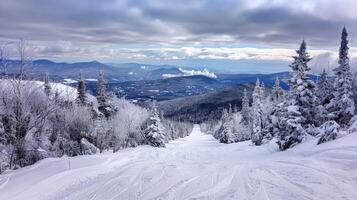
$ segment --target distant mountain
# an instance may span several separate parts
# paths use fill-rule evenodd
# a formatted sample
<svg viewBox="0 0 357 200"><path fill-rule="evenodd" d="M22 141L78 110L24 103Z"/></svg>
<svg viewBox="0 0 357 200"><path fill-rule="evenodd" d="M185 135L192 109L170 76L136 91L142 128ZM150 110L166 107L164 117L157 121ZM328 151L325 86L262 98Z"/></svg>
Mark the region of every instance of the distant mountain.
<svg viewBox="0 0 357 200"><path fill-rule="evenodd" d="M87 83L87 87L91 92L95 92L96 84L96 79L100 70L104 71L106 82L107 80L109 90L121 96L125 96L129 99L141 101L145 101L149 99L155 99L159 101L175 99L176 98L204 94L219 89L231 87L235 85L254 83L258 77L264 83L266 87L272 87L277 76L281 80L281 87L285 89L289 88L287 81L291 76L290 72L285 72L270 74L215 74L204 69L195 69L183 68L171 65L150 65L138 63L107 64L96 61L71 63L55 62L49 60L41 59L33 61L33 66L25 70L27 75L38 80L42 80L44 72L49 72L51 80L62 82L69 84L75 85L80 71L82 71L83 76ZM9 72L15 74L19 72L19 61L14 60L10 61ZM310 78L316 80L317 76L311 75Z"/></svg>
<svg viewBox="0 0 357 200"><path fill-rule="evenodd" d="M119 82L131 81L152 80L167 78L165 75L170 75L170 77L178 76L197 75L210 75L210 72L206 71L203 73L198 70L183 70L177 66L167 65L150 65L135 63L107 64L102 63L97 61L72 63L56 62L44 59L32 61L32 66L25 69L27 75L40 78L46 72L48 72L51 78L55 80L74 79L78 79L79 72L82 71L83 77L87 79L96 79L100 70L104 72L107 81L116 83ZM8 72L14 74L18 73L20 61L12 60L8 69Z"/></svg>
<svg viewBox="0 0 357 200"><path fill-rule="evenodd" d="M253 92L254 84L240 84L242 85L237 85L226 88L217 89L217 90L209 92L205 94L180 98L175 99L171 100L158 102L159 108L161 110L164 112L165 117L172 118L179 120L183 120L190 121L194 123L200 123L207 120L212 119L219 119L221 116L223 108L228 108L229 104L235 107L239 110L241 109L241 101L243 94L244 89L247 89L249 97L251 94L252 90Z"/></svg>

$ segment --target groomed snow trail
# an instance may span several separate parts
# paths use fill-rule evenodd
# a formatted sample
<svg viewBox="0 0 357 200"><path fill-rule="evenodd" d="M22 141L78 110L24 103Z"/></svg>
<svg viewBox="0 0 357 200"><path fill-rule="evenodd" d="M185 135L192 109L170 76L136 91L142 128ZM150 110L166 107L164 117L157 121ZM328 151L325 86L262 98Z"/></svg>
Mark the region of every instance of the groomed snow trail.
<svg viewBox="0 0 357 200"><path fill-rule="evenodd" d="M177 200L186 199L236 199L241 200L250 199L258 200L262 199L281 200L299 199L334 200L344 199L357 200L357 134L353 133L337 140L316 147L316 140L312 139L286 152L276 152L274 145L266 145L258 147L252 146L249 141L233 144L221 144L212 137L201 132L197 124L190 136L169 143L166 148L155 148L148 146L126 149L114 154L110 153L88 156L80 156L72 158L52 158L43 160L32 166L0 175L0 200L80 200L171 199Z"/></svg>

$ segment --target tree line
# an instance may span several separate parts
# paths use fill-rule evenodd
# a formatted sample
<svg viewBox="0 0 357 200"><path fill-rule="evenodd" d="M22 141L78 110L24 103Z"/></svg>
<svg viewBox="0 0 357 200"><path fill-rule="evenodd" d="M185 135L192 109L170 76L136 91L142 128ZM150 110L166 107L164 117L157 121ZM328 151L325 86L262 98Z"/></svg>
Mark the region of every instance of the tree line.
<svg viewBox="0 0 357 200"><path fill-rule="evenodd" d="M50 157L73 156L100 153L104 151L111 151L115 152L121 149L146 144L157 147L164 147L169 140L187 136L192 131L192 124L166 119L157 109L155 102L148 108L138 106L123 98L119 98L107 91L104 74L101 70L98 75L96 95L91 95L86 90L85 80L80 71L78 81L77 88L51 82L49 75L46 72L42 81L29 80L26 76L26 69L33 67L29 58L26 53L29 48L24 42L20 41L17 48L20 60L20 72L12 77L6 73L8 57L3 47L0 52L0 63L4 73L0 81L0 173L8 169L15 169L33 164L39 160Z"/></svg>
<svg viewBox="0 0 357 200"><path fill-rule="evenodd" d="M342 31L339 52L338 65L333 71L334 75L329 77L325 69L320 75L316 83L309 78L310 69L307 63L312 59L307 51L306 42L303 40L290 65L292 77L288 81L290 87L289 91L284 91L280 86L280 81L277 77L273 87L268 96L265 91L264 83L257 79L255 87L252 95L252 104L245 90L242 100L242 110L239 112L232 108L224 109L221 119L217 122L210 122L203 124L203 128L212 134L223 143L232 143L247 140L251 140L254 145L261 145L274 139L278 145L280 150L285 150L292 147L305 140L307 136L318 137L318 144L328 141L333 140L337 138L341 130L351 131L356 126L355 107L355 98L352 73L349 65L347 31L345 26Z"/></svg>

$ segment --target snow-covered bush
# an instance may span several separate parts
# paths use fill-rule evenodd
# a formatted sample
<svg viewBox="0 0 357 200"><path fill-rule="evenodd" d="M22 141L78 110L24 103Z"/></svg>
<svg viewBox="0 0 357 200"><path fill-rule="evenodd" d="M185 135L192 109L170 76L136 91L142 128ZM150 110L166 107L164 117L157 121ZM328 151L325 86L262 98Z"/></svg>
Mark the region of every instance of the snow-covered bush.
<svg viewBox="0 0 357 200"><path fill-rule="evenodd" d="M93 144L88 141L87 139L83 138L82 138L80 142L82 152L87 155L96 154L98 152L98 148Z"/></svg>
<svg viewBox="0 0 357 200"><path fill-rule="evenodd" d="M320 137L317 144L319 144L333 140L335 140L337 137L339 132L340 126L335 121L331 120L330 120L321 125L319 128Z"/></svg>

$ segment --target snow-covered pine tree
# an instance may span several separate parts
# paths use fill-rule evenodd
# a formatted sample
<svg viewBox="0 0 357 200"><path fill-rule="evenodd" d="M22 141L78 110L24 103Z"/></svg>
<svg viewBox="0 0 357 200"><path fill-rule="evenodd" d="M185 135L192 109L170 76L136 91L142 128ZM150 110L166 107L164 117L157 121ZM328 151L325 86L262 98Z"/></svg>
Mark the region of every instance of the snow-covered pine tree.
<svg viewBox="0 0 357 200"><path fill-rule="evenodd" d="M47 96L50 96L51 88L49 81L49 74L46 72L44 76L44 91Z"/></svg>
<svg viewBox="0 0 357 200"><path fill-rule="evenodd" d="M247 94L247 90L245 88L244 91L242 101L241 118L241 122L246 125L248 125L250 121L249 104L249 99Z"/></svg>
<svg viewBox="0 0 357 200"><path fill-rule="evenodd" d="M283 101L284 96L284 92L282 88L280 86L280 81L278 76L277 76L274 84L272 88L271 96L269 97L271 97L271 101L275 103L276 104L281 102L282 101Z"/></svg>
<svg viewBox="0 0 357 200"><path fill-rule="evenodd" d="M266 95L265 91L266 93L265 89L265 85L263 81L259 81L261 82L260 87L260 100L263 102L265 99Z"/></svg>
<svg viewBox="0 0 357 200"><path fill-rule="evenodd" d="M233 113L237 113L238 112L238 108L236 104L235 104L233 108Z"/></svg>
<svg viewBox="0 0 357 200"><path fill-rule="evenodd" d="M152 146L157 147L165 147L165 137L164 133L163 126L161 123L161 122L157 108L155 101L154 100L152 107L152 112L150 118L150 123L147 128L145 134L146 143Z"/></svg>
<svg viewBox="0 0 357 200"><path fill-rule="evenodd" d="M326 71L324 68L322 73L321 73L319 78L317 82L317 86L318 90L317 89L318 104L319 104L316 108L315 114L317 121L317 125L321 125L328 120L329 116L328 110L327 107L332 97L333 87L329 80L328 81L328 76Z"/></svg>
<svg viewBox="0 0 357 200"><path fill-rule="evenodd" d="M328 75L325 69L323 69L322 73L321 73L317 83L317 88L318 88L317 92L317 96L321 105L325 105L329 103L331 99L331 95L333 88L332 84L331 83L328 79Z"/></svg>
<svg viewBox="0 0 357 200"><path fill-rule="evenodd" d="M285 150L301 142L305 138L306 132L304 128L307 128L314 123L314 107L316 104L316 97L314 94L315 87L314 82L308 79L308 73L310 69L306 64L311 60L306 50L306 44L303 40L299 50L296 51L298 55L293 57L294 61L290 66L293 72L290 84L289 100L279 104L274 109L272 119L274 126L274 133L277 137L277 143L281 150Z"/></svg>
<svg viewBox="0 0 357 200"><path fill-rule="evenodd" d="M100 70L99 75L97 82L97 87L96 96L98 104L98 110L107 118L109 118L111 115L111 106L109 105L107 92L106 89L106 83L104 79L104 74L102 70L101 72Z"/></svg>
<svg viewBox="0 0 357 200"><path fill-rule="evenodd" d="M306 50L306 44L304 39L301 44L300 49L296 51L298 55L293 57L294 59L293 63L290 66L292 70L292 77L290 81L291 93L291 97L292 105L297 106L299 111L302 115L301 124L304 128L308 127L311 125L316 123L315 115L314 111L317 104L317 98L315 94L316 90L315 83L309 79L308 74L310 70L307 64L311 59Z"/></svg>
<svg viewBox="0 0 357 200"><path fill-rule="evenodd" d="M252 140L253 144L257 145L261 145L263 137L262 133L263 127L263 118L262 97L262 92L260 84L259 79L257 79L255 88L253 92L252 115Z"/></svg>
<svg viewBox="0 0 357 200"><path fill-rule="evenodd" d="M355 113L355 105L353 100L352 85L352 76L349 64L348 50L349 50L347 37L348 35L345 26L342 31L341 42L339 52L339 58L338 62L339 66L334 69L335 79L334 84L334 88L333 97L331 101L328 106L328 109L330 113L330 118L335 120L339 124L343 127L347 125L352 117Z"/></svg>
<svg viewBox="0 0 357 200"><path fill-rule="evenodd" d="M80 71L78 84L77 89L77 96L76 100L77 104L84 106L88 105L87 97L86 92L86 88L85 83L83 79L82 71Z"/></svg>
<svg viewBox="0 0 357 200"><path fill-rule="evenodd" d="M235 141L235 139L233 133L234 124L233 123L233 116L232 109L231 105L229 105L229 109L222 114L222 131L220 139L220 142L229 144L230 143L234 143Z"/></svg>
<svg viewBox="0 0 357 200"><path fill-rule="evenodd" d="M293 105L288 105L288 103L280 103L276 108L276 115L274 120L275 122L274 133L277 137L277 143L279 146L280 150L285 150L294 146L299 143L304 139L306 135L306 131L302 126L302 116L299 110L299 106Z"/></svg>

